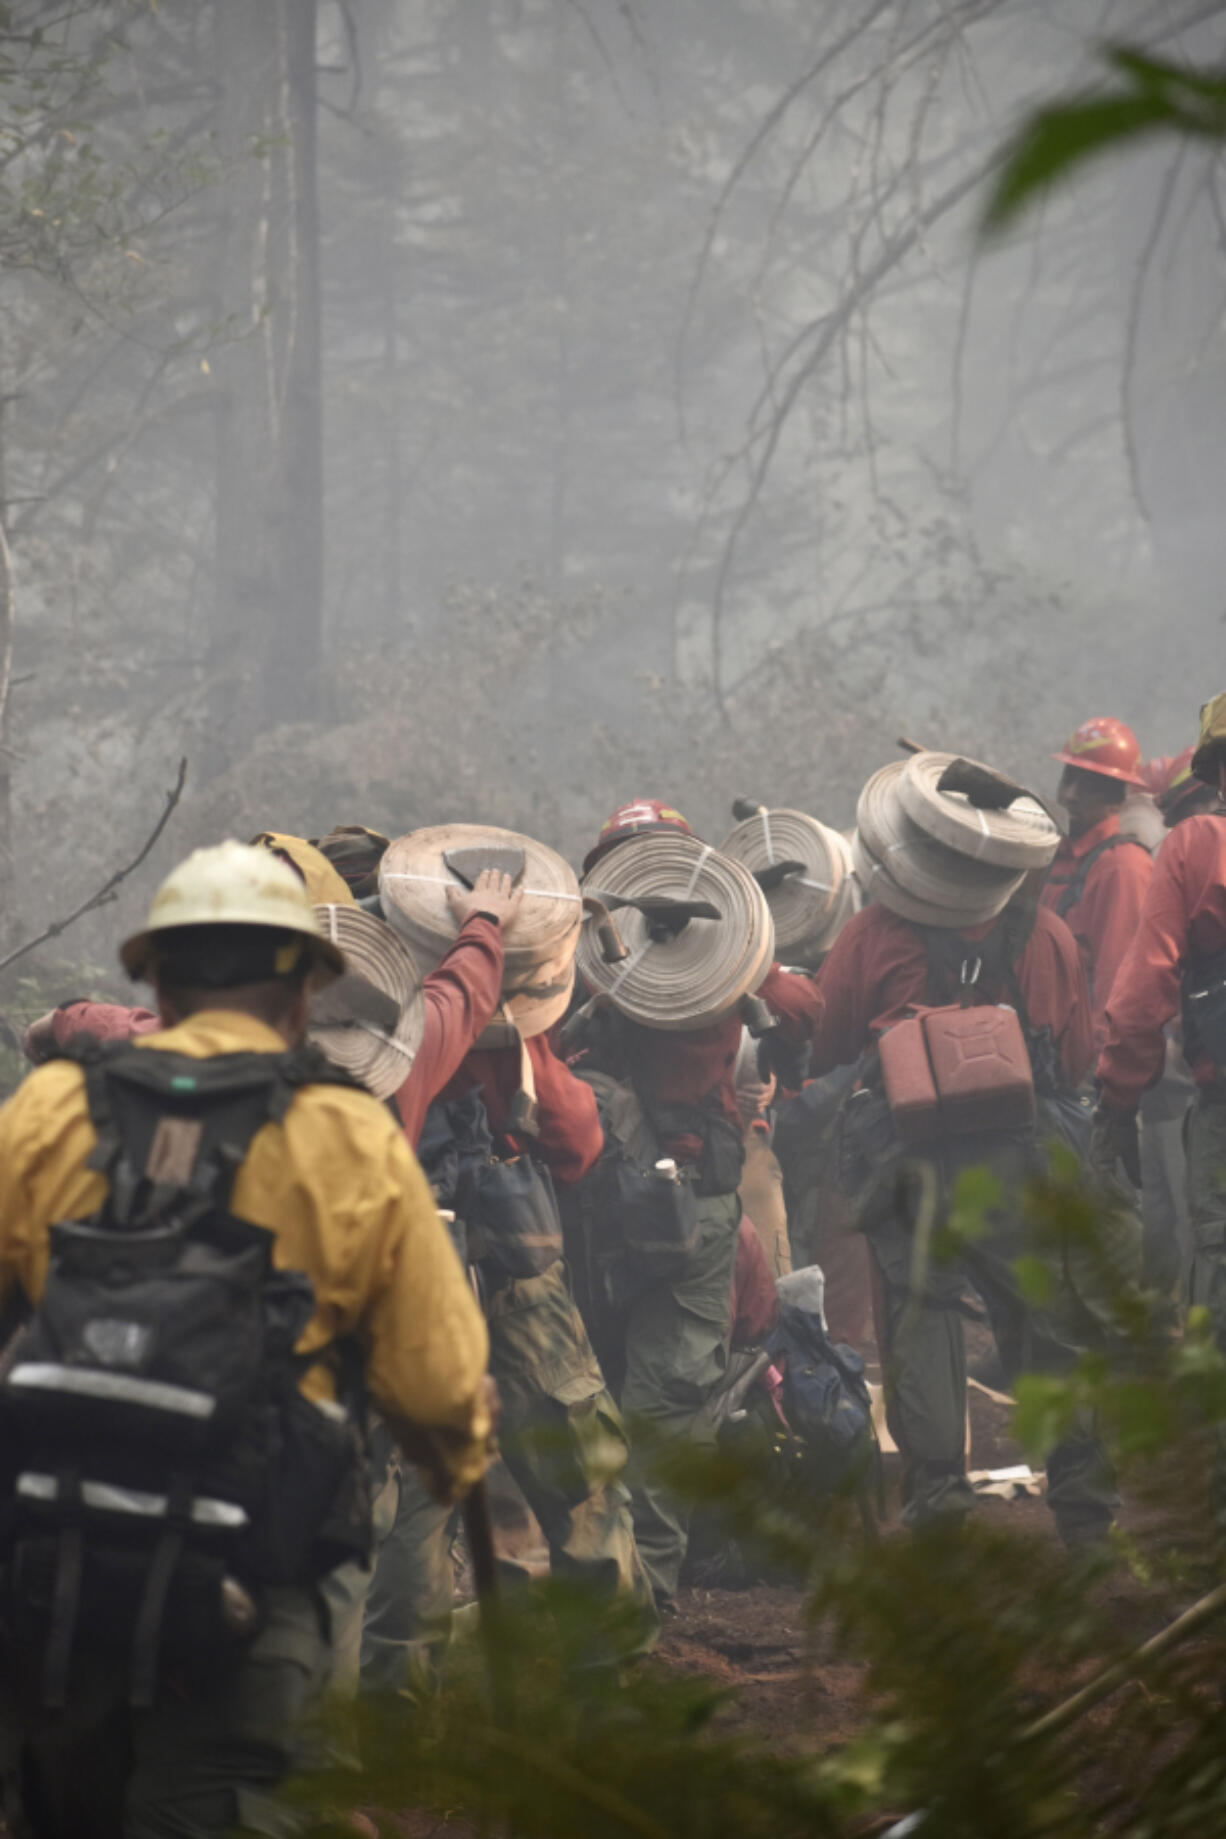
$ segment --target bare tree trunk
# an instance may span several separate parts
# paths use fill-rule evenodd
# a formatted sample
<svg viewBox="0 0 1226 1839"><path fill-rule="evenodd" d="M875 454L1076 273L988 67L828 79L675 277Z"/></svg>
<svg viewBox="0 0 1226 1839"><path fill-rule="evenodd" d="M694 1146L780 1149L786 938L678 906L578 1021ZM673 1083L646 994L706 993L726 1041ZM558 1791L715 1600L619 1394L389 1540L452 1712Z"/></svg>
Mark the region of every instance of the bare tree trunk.
<svg viewBox="0 0 1226 1839"><path fill-rule="evenodd" d="M213 361L217 384L216 594L209 644L209 729L205 768L209 777L246 753L259 730L272 722L310 718L318 708L322 633L322 483L317 208L315 178L315 0L215 0L220 149L226 168L217 263L221 341Z"/></svg>
<svg viewBox="0 0 1226 1839"><path fill-rule="evenodd" d="M319 246L316 164L316 0L279 0L287 141L281 154L289 196L286 219L289 241L282 278L285 307L282 412L279 420L281 505L278 580L265 659L264 707L273 721L309 720L324 712L322 665L323 506Z"/></svg>
<svg viewBox="0 0 1226 1839"><path fill-rule="evenodd" d="M14 593L11 555L4 529L0 523L0 944L9 945L15 930L17 881L12 848L11 752L8 742L8 708L12 661L14 622Z"/></svg>

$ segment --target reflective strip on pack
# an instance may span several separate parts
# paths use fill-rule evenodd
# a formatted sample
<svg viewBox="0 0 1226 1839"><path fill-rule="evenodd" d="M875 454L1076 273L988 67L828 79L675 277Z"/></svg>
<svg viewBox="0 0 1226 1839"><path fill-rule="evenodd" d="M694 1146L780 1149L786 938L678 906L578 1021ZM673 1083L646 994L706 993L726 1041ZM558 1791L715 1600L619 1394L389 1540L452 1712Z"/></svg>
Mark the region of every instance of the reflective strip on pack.
<svg viewBox="0 0 1226 1839"><path fill-rule="evenodd" d="M112 1403L143 1407L201 1421L212 1418L217 1402L209 1394L187 1387L110 1372L51 1363L34 1363L17 1365L6 1379L9 1386L26 1390L94 1398Z"/></svg>
<svg viewBox="0 0 1226 1839"><path fill-rule="evenodd" d="M79 1488L81 1505L96 1511L121 1513L146 1518L165 1518L169 1508L169 1496L92 1480L84 1480ZM190 1517L194 1524L228 1530L236 1530L250 1523L246 1511L236 1503L201 1496L192 1498ZM27 1471L18 1477L16 1491L19 1497L46 1503L53 1503L59 1499L60 1487L56 1476Z"/></svg>

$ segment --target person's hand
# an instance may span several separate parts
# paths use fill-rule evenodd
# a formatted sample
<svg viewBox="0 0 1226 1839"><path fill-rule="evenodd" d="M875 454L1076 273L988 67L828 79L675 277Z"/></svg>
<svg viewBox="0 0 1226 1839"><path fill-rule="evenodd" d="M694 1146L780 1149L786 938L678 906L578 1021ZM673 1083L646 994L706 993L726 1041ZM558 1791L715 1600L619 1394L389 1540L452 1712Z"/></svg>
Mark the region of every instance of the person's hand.
<svg viewBox="0 0 1226 1839"><path fill-rule="evenodd" d="M1120 1110L1100 1100L1093 1114L1090 1150L1090 1161L1099 1172L1108 1177L1114 1176L1117 1163L1121 1165L1134 1188L1141 1189L1142 1183L1137 1115L1135 1111Z"/></svg>
<svg viewBox="0 0 1226 1839"><path fill-rule="evenodd" d="M487 913L504 928L510 924L519 912L523 899L523 889L514 885L510 876L497 870L487 869L479 874L471 890L449 884L445 890L447 902L460 928L476 913Z"/></svg>
<svg viewBox="0 0 1226 1839"><path fill-rule="evenodd" d="M776 1078L773 1074L766 1082L747 1081L736 1086L736 1101L743 1128L747 1128L764 1113L774 1098L777 1084Z"/></svg>

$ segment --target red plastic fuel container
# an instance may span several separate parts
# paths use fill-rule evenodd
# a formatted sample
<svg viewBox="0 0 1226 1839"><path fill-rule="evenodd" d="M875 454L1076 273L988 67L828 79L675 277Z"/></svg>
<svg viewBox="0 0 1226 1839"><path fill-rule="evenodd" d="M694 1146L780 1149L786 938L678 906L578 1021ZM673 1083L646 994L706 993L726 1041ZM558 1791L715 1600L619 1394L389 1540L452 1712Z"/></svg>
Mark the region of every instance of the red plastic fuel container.
<svg viewBox="0 0 1226 1839"><path fill-rule="evenodd" d="M957 1135L1022 1128L1034 1123L1035 1107L1032 1068L1018 1016L1010 1006L988 1004L965 1007L956 1005L922 1011L885 1032L879 1043L884 1089L900 1140L907 1147L939 1134Z"/></svg>

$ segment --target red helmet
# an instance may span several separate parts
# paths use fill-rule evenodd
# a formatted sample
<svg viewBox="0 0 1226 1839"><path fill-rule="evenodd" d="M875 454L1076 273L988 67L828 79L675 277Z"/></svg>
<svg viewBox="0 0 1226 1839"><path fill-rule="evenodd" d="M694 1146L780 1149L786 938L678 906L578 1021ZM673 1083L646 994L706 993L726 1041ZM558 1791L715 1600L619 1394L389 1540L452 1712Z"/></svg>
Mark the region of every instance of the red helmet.
<svg viewBox="0 0 1226 1839"><path fill-rule="evenodd" d="M1098 774L1143 789L1147 787L1140 773L1140 746L1131 729L1116 717L1093 718L1076 728L1065 743L1064 749L1052 757L1068 766Z"/></svg>
<svg viewBox="0 0 1226 1839"><path fill-rule="evenodd" d="M680 812L658 800L638 799L618 807L602 825L597 841L583 861L583 874L587 874L610 849L636 835L654 832L669 831L692 835L691 827Z"/></svg>
<svg viewBox="0 0 1226 1839"><path fill-rule="evenodd" d="M1189 797L1207 791L1206 787L1194 774L1192 768L1193 747L1189 746L1168 762L1163 784L1156 790L1156 802L1169 827L1175 822L1180 808Z"/></svg>

